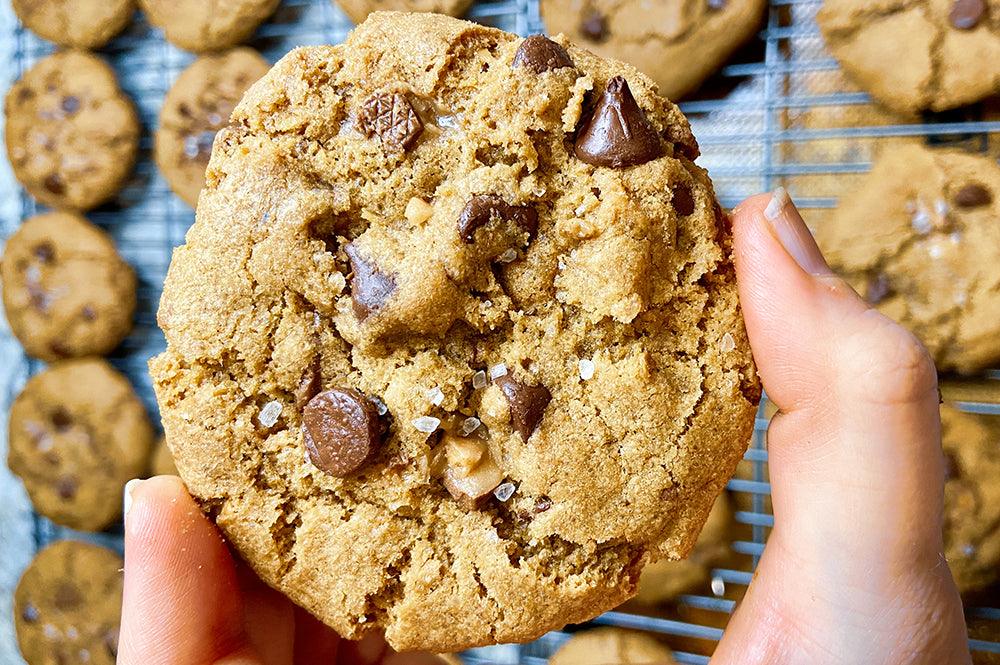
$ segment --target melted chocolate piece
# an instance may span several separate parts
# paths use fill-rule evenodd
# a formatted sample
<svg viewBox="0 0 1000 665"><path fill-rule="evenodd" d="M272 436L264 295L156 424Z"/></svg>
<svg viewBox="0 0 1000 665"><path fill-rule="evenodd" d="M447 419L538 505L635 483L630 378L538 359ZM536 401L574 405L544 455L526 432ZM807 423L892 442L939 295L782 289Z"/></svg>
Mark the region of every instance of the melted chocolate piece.
<svg viewBox="0 0 1000 665"><path fill-rule="evenodd" d="M72 476L61 476L56 482L56 489L59 496L65 500L72 500L76 495L79 484L76 478Z"/></svg>
<svg viewBox="0 0 1000 665"><path fill-rule="evenodd" d="M954 0L949 15L949 20L954 27L961 30L970 30L976 28L985 16L987 10L985 0Z"/></svg>
<svg viewBox="0 0 1000 665"><path fill-rule="evenodd" d="M575 143L575 154L580 160L592 165L616 168L624 168L645 163L662 155L663 151L659 136L650 124L633 96L625 79L619 75L609 81L605 90L590 116L579 129Z"/></svg>
<svg viewBox="0 0 1000 665"><path fill-rule="evenodd" d="M551 392L542 385L533 385L522 383L514 379L511 375L507 374L495 380L508 401L513 429L521 435L522 439L526 442L535 430L543 417L545 409L551 399Z"/></svg>
<svg viewBox="0 0 1000 665"><path fill-rule="evenodd" d="M993 199L992 195L986 187L978 183L971 183L965 185L955 193L954 200L955 205L961 208L974 208L989 205Z"/></svg>
<svg viewBox="0 0 1000 665"><path fill-rule="evenodd" d="M45 264L50 263L55 257L55 250L52 244L48 242L42 242L35 246L32 252L36 259Z"/></svg>
<svg viewBox="0 0 1000 665"><path fill-rule="evenodd" d="M309 459L318 468L331 475L343 477L362 467L376 452L380 444L382 430L375 405L363 394L351 388L334 388L321 393L312 398L303 411L303 430Z"/></svg>
<svg viewBox="0 0 1000 665"><path fill-rule="evenodd" d="M359 119L361 128L367 137L378 136L383 146L396 150L405 150L412 146L423 129L423 123L407 97L402 93L388 93L382 92L373 95L365 101L360 112Z"/></svg>
<svg viewBox="0 0 1000 665"><path fill-rule="evenodd" d="M609 35L607 20L604 14L595 9L591 8L583 17L580 23L579 28L581 34L590 40L596 42L603 42Z"/></svg>
<svg viewBox="0 0 1000 665"><path fill-rule="evenodd" d="M678 215L683 216L691 215L695 209L695 202L690 187L685 183L678 183L672 191L673 196L672 200L672 204Z"/></svg>
<svg viewBox="0 0 1000 665"><path fill-rule="evenodd" d="M459 217L457 225L460 236L465 243L472 243L477 229L494 220L506 222L512 222L528 232L529 236L534 236L538 227L538 214L531 206L514 206L506 203L501 197L494 195L476 195L464 207Z"/></svg>
<svg viewBox="0 0 1000 665"><path fill-rule="evenodd" d="M383 307L396 290L396 282L392 276L380 271L375 264L365 259L351 243L344 248L350 260L353 276L350 282L351 287L354 313L359 320L363 320Z"/></svg>
<svg viewBox="0 0 1000 665"><path fill-rule="evenodd" d="M536 74L558 69L574 67L574 63L564 47L542 35L531 35L524 40L518 48L514 56L512 64L512 68L523 68Z"/></svg>
<svg viewBox="0 0 1000 665"><path fill-rule="evenodd" d="M51 422L57 431L63 432L69 429L73 424L73 419L71 415L61 407L57 407L52 413L50 417Z"/></svg>
<svg viewBox="0 0 1000 665"><path fill-rule="evenodd" d="M58 195L61 195L65 193L65 184L61 176L57 173L52 173L45 178L43 182L44 188L51 193Z"/></svg>
<svg viewBox="0 0 1000 665"><path fill-rule="evenodd" d="M77 588L67 581L63 581L58 585L54 594L53 601L56 607L62 611L70 611L80 606L82 602L82 598Z"/></svg>

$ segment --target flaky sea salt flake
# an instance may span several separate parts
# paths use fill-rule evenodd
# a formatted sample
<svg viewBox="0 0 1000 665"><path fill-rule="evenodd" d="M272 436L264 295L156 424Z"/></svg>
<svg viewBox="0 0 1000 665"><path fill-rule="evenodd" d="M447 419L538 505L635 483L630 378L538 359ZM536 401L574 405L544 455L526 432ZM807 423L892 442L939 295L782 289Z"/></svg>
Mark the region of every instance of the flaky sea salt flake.
<svg viewBox="0 0 1000 665"><path fill-rule="evenodd" d="M713 577L711 581L711 589L714 595L718 597L724 596L725 592L725 584L724 580L720 577Z"/></svg>
<svg viewBox="0 0 1000 665"><path fill-rule="evenodd" d="M378 415L381 416L385 415L388 411L387 405L379 398L375 396L372 396L368 399L375 405Z"/></svg>
<svg viewBox="0 0 1000 665"><path fill-rule="evenodd" d="M445 396L443 392L439 387L435 386L435 387L431 389L426 392L426 396L429 402L435 406L439 406L443 403Z"/></svg>
<svg viewBox="0 0 1000 665"><path fill-rule="evenodd" d="M472 384L474 389L480 389L485 388L488 382L486 372L482 370L478 370L473 376L472 380Z"/></svg>
<svg viewBox="0 0 1000 665"><path fill-rule="evenodd" d="M265 427L271 427L275 425L282 411L283 407L281 403L276 400L272 400L264 405L258 415L258 420L261 425Z"/></svg>
<svg viewBox="0 0 1000 665"><path fill-rule="evenodd" d="M595 365L593 361L588 359L580 359L578 362L578 368L580 379L584 381L590 380L594 376L595 370Z"/></svg>
<svg viewBox="0 0 1000 665"><path fill-rule="evenodd" d="M490 379L494 381L508 374L508 369L504 363L499 363L489 368L489 375Z"/></svg>
<svg viewBox="0 0 1000 665"><path fill-rule="evenodd" d="M437 430L441 422L440 419L430 416L422 416L411 421L414 428L421 432L429 434Z"/></svg>
<svg viewBox="0 0 1000 665"><path fill-rule="evenodd" d="M517 258L517 251L512 248L508 248L496 258L500 263L509 263L513 261Z"/></svg>
<svg viewBox="0 0 1000 665"><path fill-rule="evenodd" d="M728 353L733 351L736 347L735 339L731 333L727 332L722 337L720 341L720 349L722 353Z"/></svg>
<svg viewBox="0 0 1000 665"><path fill-rule="evenodd" d="M475 417L469 417L463 420L460 430L462 436L467 436L480 427L481 421Z"/></svg>
<svg viewBox="0 0 1000 665"><path fill-rule="evenodd" d="M514 484L508 481L500 484L494 491L494 495L500 502L505 502L511 498L515 491L515 487Z"/></svg>

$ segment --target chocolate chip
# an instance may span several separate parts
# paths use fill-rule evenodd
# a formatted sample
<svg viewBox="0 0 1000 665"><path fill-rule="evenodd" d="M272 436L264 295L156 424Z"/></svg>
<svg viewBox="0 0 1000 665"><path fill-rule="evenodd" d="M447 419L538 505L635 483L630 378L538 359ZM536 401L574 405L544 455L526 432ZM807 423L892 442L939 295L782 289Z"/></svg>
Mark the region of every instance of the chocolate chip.
<svg viewBox="0 0 1000 665"><path fill-rule="evenodd" d="M619 75L610 80L592 113L579 130L575 143L575 154L580 160L590 164L615 168L623 168L640 164L653 160L662 154L662 147L658 136L634 98L625 79Z"/></svg>
<svg viewBox="0 0 1000 665"><path fill-rule="evenodd" d="M727 0L707 0L707 5L710 10L718 11L724 9L727 3Z"/></svg>
<svg viewBox="0 0 1000 665"><path fill-rule="evenodd" d="M974 28L980 23L986 12L986 5L985 0L954 0L949 16L950 21L955 28L962 30L969 30Z"/></svg>
<svg viewBox="0 0 1000 665"><path fill-rule="evenodd" d="M39 611L35 605L27 603L22 610L21 615L22 620L28 623L35 623L40 617Z"/></svg>
<svg viewBox="0 0 1000 665"><path fill-rule="evenodd" d="M378 136L383 146L398 150L405 150L413 144L422 131L423 124L415 110L405 95L399 92L391 93L375 93L363 104L359 118L362 129L368 137Z"/></svg>
<svg viewBox="0 0 1000 665"><path fill-rule="evenodd" d="M528 440L542 419L545 409L551 399L551 394L548 389L541 385L529 385L516 380L508 374L495 380L508 401L513 427L521 436L524 441Z"/></svg>
<svg viewBox="0 0 1000 665"><path fill-rule="evenodd" d="M350 388L334 388L318 394L308 403L303 411L303 432L310 461L320 469L334 476L343 477L360 468L376 451L380 442L381 428L375 405L362 393Z"/></svg>
<svg viewBox="0 0 1000 665"><path fill-rule="evenodd" d="M80 109L81 105L79 98L72 96L64 96L61 102L61 107L64 112L68 114L74 114Z"/></svg>
<svg viewBox="0 0 1000 665"><path fill-rule="evenodd" d="M944 453L944 477L946 481L949 480L959 478L961 475L960 470L960 466L956 457L950 453Z"/></svg>
<svg viewBox="0 0 1000 665"><path fill-rule="evenodd" d="M380 271L374 264L363 257L357 248L348 243L344 249L350 260L353 276L350 282L354 313L359 320L363 320L382 308L396 290L396 284L393 277Z"/></svg>
<svg viewBox="0 0 1000 665"><path fill-rule="evenodd" d="M679 183L672 189L672 204L678 215L683 216L691 215L695 209L695 202L690 187L685 183Z"/></svg>
<svg viewBox="0 0 1000 665"><path fill-rule="evenodd" d="M85 320L89 321L93 321L97 319L97 314L93 307L89 305L85 305L81 311L81 315Z"/></svg>
<svg viewBox="0 0 1000 665"><path fill-rule="evenodd" d="M61 476L56 482L56 489L59 496L65 500L70 500L75 497L79 486L77 479L72 476Z"/></svg>
<svg viewBox="0 0 1000 665"><path fill-rule="evenodd" d="M591 8L583 17L579 26L580 33L592 41L600 42L606 39L609 35L608 31L607 20L603 13L595 9Z"/></svg>
<svg viewBox="0 0 1000 665"><path fill-rule="evenodd" d="M544 512L550 509L552 505L552 501L549 497L545 495L541 495L536 499L534 507L534 511L536 514Z"/></svg>
<svg viewBox="0 0 1000 665"><path fill-rule="evenodd" d="M40 261L46 264L51 262L55 256L55 250L52 244L48 242L42 242L35 246L32 251L33 255Z"/></svg>
<svg viewBox="0 0 1000 665"><path fill-rule="evenodd" d="M993 199L992 195L986 187L978 183L971 183L963 186L954 196L954 203L961 208L974 208L984 206L990 204Z"/></svg>
<svg viewBox="0 0 1000 665"><path fill-rule="evenodd" d="M872 304L878 304L894 293L890 278L884 273L880 273L870 278L866 286L865 297L866 301Z"/></svg>
<svg viewBox="0 0 1000 665"><path fill-rule="evenodd" d="M458 231L464 243L472 243L477 229L494 220L506 222L512 222L523 229L532 237L537 232L538 224L538 214L531 206L514 206L506 203L501 197L494 195L475 195L464 207L458 219Z"/></svg>
<svg viewBox="0 0 1000 665"><path fill-rule="evenodd" d="M57 586L53 600L56 607L62 611L70 611L80 606L82 602L80 594L76 587L69 582L63 581Z"/></svg>
<svg viewBox="0 0 1000 665"><path fill-rule="evenodd" d="M58 432L63 432L69 429L73 424L73 418L66 410L58 406L51 414L50 419L52 424Z"/></svg>
<svg viewBox="0 0 1000 665"><path fill-rule="evenodd" d="M539 75L544 72L563 68L574 67L574 63L564 47L542 35L531 35L524 40L518 48L514 56L512 66L514 68L522 68Z"/></svg>
<svg viewBox="0 0 1000 665"><path fill-rule="evenodd" d="M43 182L44 188L51 193L58 195L61 195L65 193L65 184L61 176L57 173L52 173L45 178Z"/></svg>

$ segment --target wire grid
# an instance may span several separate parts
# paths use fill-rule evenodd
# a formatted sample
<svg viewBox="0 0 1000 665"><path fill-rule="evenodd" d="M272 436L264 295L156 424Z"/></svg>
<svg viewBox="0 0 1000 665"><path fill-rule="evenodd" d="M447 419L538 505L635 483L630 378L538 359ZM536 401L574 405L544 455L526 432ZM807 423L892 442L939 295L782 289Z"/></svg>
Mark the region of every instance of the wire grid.
<svg viewBox="0 0 1000 665"><path fill-rule="evenodd" d="M988 151L991 139L1000 144L1000 121L965 116L928 118L922 123L879 122L866 125L796 126L802 112L818 109L871 108L868 96L844 84L816 92L807 83L817 73L838 72L838 63L825 53L813 18L821 0L771 0L765 24L755 41L720 72L699 98L682 104L704 151L700 163L709 169L722 204L730 208L750 194L787 184L808 216L836 207L837 192L815 194L801 177L863 174L872 167L867 142L906 136L937 142L957 141ZM173 195L152 162L152 136L163 97L178 74L194 57L167 44L139 15L129 30L101 51L118 73L123 88L136 103L144 130L135 175L115 201L87 215L112 235L124 257L136 268L140 283L135 330L109 360L131 378L151 413L157 413L145 362L165 346L155 322L155 311L173 247L179 245L194 216L192 210ZM745 531L732 544L731 566L712 570L713 595L686 594L661 613L627 606L589 622L655 632L673 646L678 663L705 665L753 574L773 522L770 505L765 434L768 421L762 407L745 461L729 486L737 507L735 518ZM251 44L273 62L294 46L341 42L353 25L329 0L284 0L276 15L259 29ZM473 6L468 18L523 35L544 31L536 0L481 0ZM524 645L478 649L463 654L468 663L519 663L541 665L578 627L570 627ZM17 25L15 62L19 75L53 47ZM788 147L848 138L862 143L842 159L822 160ZM0 220L3 239L10 236L21 220L39 211L34 201L21 191L19 217ZM69 532L36 515L35 542L39 548ZM970 608L969 617L996 622L1000 634L1000 608ZM974 412L1000 413L1000 407L984 402L962 402L960 406ZM120 549L120 528L90 537ZM970 639L972 648L1000 654L1000 644ZM23 377L42 369L38 362L22 356ZM1000 387L1000 371L988 374ZM21 385L7 385L10 398Z"/></svg>

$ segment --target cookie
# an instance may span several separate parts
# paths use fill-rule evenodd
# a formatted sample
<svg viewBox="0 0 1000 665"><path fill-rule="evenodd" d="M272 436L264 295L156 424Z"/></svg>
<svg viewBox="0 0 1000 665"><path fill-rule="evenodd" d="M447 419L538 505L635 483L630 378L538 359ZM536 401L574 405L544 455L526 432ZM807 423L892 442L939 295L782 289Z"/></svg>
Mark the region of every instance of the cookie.
<svg viewBox="0 0 1000 665"><path fill-rule="evenodd" d="M463 15L472 4L472 0L334 0L335 4L340 7L353 23L359 24L365 20L370 13L378 11L432 12L457 17Z"/></svg>
<svg viewBox="0 0 1000 665"><path fill-rule="evenodd" d="M968 104L1000 91L1000 4L999 0L886 0L877 4L864 0L825 0L817 21L830 51L858 84L884 105L897 112L912 115L926 109L940 111Z"/></svg>
<svg viewBox="0 0 1000 665"><path fill-rule="evenodd" d="M6 114L5 136L8 157L16 177L32 196L45 205L59 209L88 210L114 197L124 185L133 167L138 147L139 123L133 104L120 89L112 69L98 57L82 51L67 50L56 53L39 61L7 92L5 104Z"/></svg>
<svg viewBox="0 0 1000 665"><path fill-rule="evenodd" d="M0 263L4 304L7 321L28 354L49 362L63 358L106 354L118 345L131 329L136 300L136 277L130 266L118 255L111 237L76 213L52 212L30 218L8 239Z"/></svg>
<svg viewBox="0 0 1000 665"><path fill-rule="evenodd" d="M1000 644L1000 620L979 618L968 618L969 638L992 643ZM972 648L972 665L1000 665L1000 651L988 651Z"/></svg>
<svg viewBox="0 0 1000 665"><path fill-rule="evenodd" d="M204 176L216 132L228 122L233 109L249 86L268 71L269 65L255 50L245 47L218 54L201 56L180 75L166 95L160 114L160 124L155 136L155 158L157 165L174 192L193 207L197 205L198 196L204 184Z"/></svg>
<svg viewBox="0 0 1000 665"><path fill-rule="evenodd" d="M105 527L121 515L121 497L125 483L145 472L153 439L153 432L143 406L126 379L102 359L65 360L32 377L14 401L10 411L8 465L22 480L36 510L57 523L74 529L96 531Z"/></svg>
<svg viewBox="0 0 1000 665"><path fill-rule="evenodd" d="M942 437L946 463L944 522L944 537L945 555L959 590L964 593L987 585L997 580L1000 572L1000 416L976 415L962 412L946 403L941 407Z"/></svg>
<svg viewBox="0 0 1000 665"><path fill-rule="evenodd" d="M38 553L23 574L14 593L13 606L15 627L20 651L28 665L114 665L117 656L123 585L123 561L117 554L103 547L83 542L64 540L53 543Z"/></svg>
<svg viewBox="0 0 1000 665"><path fill-rule="evenodd" d="M730 553L729 543L732 537L733 510L727 493L722 493L716 500L693 549L686 559L679 561L661 560L648 565L642 572L638 592L635 598L638 602L649 605L659 604L674 599L679 595L706 585L710 578L712 569L724 561Z"/></svg>
<svg viewBox="0 0 1000 665"><path fill-rule="evenodd" d="M200 53L220 50L235 46L248 39L256 30L276 9L281 0L213 0L209 2L202 0L139 0L139 5L145 13L150 24L163 30L166 39L174 45L186 50Z"/></svg>
<svg viewBox="0 0 1000 665"><path fill-rule="evenodd" d="M99 48L123 30L129 23L135 11L136 5L134 0L12 0L13 9L25 27L41 37L61 46L88 49Z"/></svg>
<svg viewBox="0 0 1000 665"><path fill-rule="evenodd" d="M574 634L549 660L549 665L676 665L671 650L648 634L613 627L602 627Z"/></svg>
<svg viewBox="0 0 1000 665"><path fill-rule="evenodd" d="M816 237L831 267L844 275L859 292L884 313L906 326L924 342L941 371L975 372L1000 359L1000 273L995 269L1000 257L1000 166L991 159L954 150L937 150L915 145L902 145L883 153L859 188L843 198L827 224L816 226Z"/></svg>
<svg viewBox="0 0 1000 665"><path fill-rule="evenodd" d="M756 32L762 21L767 5L766 0L664 0L655 3L639 0L540 0L540 10L548 32L565 34L582 46L602 56L628 62L649 76L659 85L659 93L671 99L678 99L695 90Z"/></svg>
<svg viewBox="0 0 1000 665"><path fill-rule="evenodd" d="M164 437L160 437L154 446L151 458L151 471L153 475L179 475L171 453Z"/></svg>
<svg viewBox="0 0 1000 665"><path fill-rule="evenodd" d="M436 14L375 13L340 46L296 49L252 87L216 141L195 224L172 260L158 317L169 348L150 364L166 432L181 475L246 561L266 580L350 639L381 627L394 648L442 652L490 642L522 641L617 605L635 592L641 567L651 558L683 558L749 441L759 389L738 306L727 218L717 205L707 174L691 161L699 153L685 117L633 68L539 36L526 39Z"/></svg>

